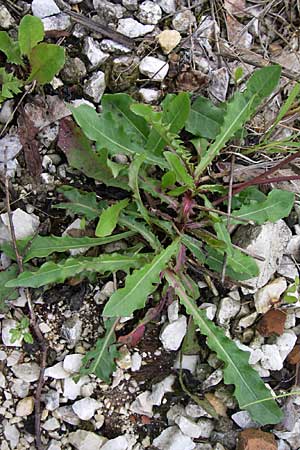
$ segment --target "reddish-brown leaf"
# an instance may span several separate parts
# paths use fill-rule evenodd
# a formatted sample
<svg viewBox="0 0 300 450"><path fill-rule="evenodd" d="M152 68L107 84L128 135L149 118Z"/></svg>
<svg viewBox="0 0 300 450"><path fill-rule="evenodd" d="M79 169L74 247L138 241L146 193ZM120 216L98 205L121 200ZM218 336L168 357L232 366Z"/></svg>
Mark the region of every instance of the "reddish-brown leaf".
<svg viewBox="0 0 300 450"><path fill-rule="evenodd" d="M257 330L262 336L267 337L275 334L279 336L283 334L286 319L286 315L282 310L277 309L270 310L262 317L257 326Z"/></svg>

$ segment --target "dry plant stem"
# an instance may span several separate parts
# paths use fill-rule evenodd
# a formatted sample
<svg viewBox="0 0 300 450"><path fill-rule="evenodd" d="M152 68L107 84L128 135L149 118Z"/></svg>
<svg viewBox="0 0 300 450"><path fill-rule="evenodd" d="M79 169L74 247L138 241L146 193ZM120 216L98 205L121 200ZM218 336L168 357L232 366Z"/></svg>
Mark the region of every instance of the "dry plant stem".
<svg viewBox="0 0 300 450"><path fill-rule="evenodd" d="M272 174L286 165L295 159L299 157L298 152L290 155L288 157L283 159L265 172L257 176L252 179L234 186L233 187L232 194L234 195L238 193L244 189L250 186L271 183L271 182L288 181L294 179L299 179L299 176L277 177L271 178L267 178ZM215 206L221 203L228 198L228 194L213 202L214 207Z"/></svg>
<svg viewBox="0 0 300 450"><path fill-rule="evenodd" d="M40 372L35 395L35 438L37 450L43 450L43 446L41 440L41 394L44 383L44 371L45 373L47 355L48 345L39 327L32 303L30 292L26 287L25 291L30 317L30 324L40 346L41 359L40 364ZM15 230L14 227L10 202L9 187L9 180L6 172L5 181L6 205L9 222L9 227L13 246L20 274L24 271L22 256L20 254L17 247Z"/></svg>

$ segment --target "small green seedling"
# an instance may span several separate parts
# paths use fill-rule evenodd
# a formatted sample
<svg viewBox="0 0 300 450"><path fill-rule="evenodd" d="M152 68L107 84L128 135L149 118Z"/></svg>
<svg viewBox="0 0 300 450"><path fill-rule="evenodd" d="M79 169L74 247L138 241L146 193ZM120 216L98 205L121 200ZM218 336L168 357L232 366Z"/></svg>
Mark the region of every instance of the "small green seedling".
<svg viewBox="0 0 300 450"><path fill-rule="evenodd" d="M19 322L16 327L16 328L10 330L11 336L11 342L13 343L19 340L23 340L27 343L32 344L34 341L29 329L30 322L28 317L23 317Z"/></svg>
<svg viewBox="0 0 300 450"><path fill-rule="evenodd" d="M0 51L6 55L6 59L10 68L8 72L5 67L0 67L0 103L7 99L12 98L21 91L24 86L34 81L41 85L51 82L53 78L63 67L65 60L65 53L63 48L57 45L42 42L45 36L43 24L39 18L29 15L25 15L21 21L18 30L18 40L14 41L6 31L0 31ZM18 76L14 75L18 72Z"/></svg>

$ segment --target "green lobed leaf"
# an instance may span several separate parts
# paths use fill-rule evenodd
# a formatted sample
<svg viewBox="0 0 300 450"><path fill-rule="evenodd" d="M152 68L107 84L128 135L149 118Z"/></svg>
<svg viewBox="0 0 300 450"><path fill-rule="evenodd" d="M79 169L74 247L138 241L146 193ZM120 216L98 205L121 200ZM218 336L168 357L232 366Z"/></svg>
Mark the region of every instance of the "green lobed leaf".
<svg viewBox="0 0 300 450"><path fill-rule="evenodd" d="M167 127L169 132L176 134L184 127L190 111L190 98L188 93L183 92L177 95L167 95L162 104L163 110L161 116L162 123ZM159 155L166 145L166 141L161 136L155 129L152 129L149 135L147 144L146 149Z"/></svg>
<svg viewBox="0 0 300 450"><path fill-rule="evenodd" d="M119 216L122 210L128 206L129 200L125 199L114 204L106 209L102 212L97 225L95 233L96 237L103 237L111 235L115 228L118 222Z"/></svg>
<svg viewBox="0 0 300 450"><path fill-rule="evenodd" d="M65 61L65 53L64 48L54 44L40 43L34 47L28 56L31 68L31 72L28 78L27 82L36 81L40 84L43 85L51 82L56 74L63 68Z"/></svg>
<svg viewBox="0 0 300 450"><path fill-rule="evenodd" d="M110 273L119 270L127 271L131 268L138 268L144 265L145 261L147 260L147 256L141 254L133 256L127 256L112 254L104 254L97 257L85 257L69 258L59 263L47 262L34 272L26 271L19 275L17 278L6 283L5 287L28 287L37 288L52 283L63 283L67 278L72 277L81 273L86 272Z"/></svg>
<svg viewBox="0 0 300 450"><path fill-rule="evenodd" d="M93 247L103 245L125 239L132 236L135 233L130 231L107 237L94 238L86 237L81 237L75 238L68 236L61 237L53 236L38 236L34 238L28 249L23 259L25 263L34 258L41 258L46 257L55 252L66 252L70 250L83 248L87 249Z"/></svg>
<svg viewBox="0 0 300 450"><path fill-rule="evenodd" d="M150 245L155 251L161 250L161 245L157 237L151 230L149 226L145 223L140 221L129 215L122 213L120 217L118 222L121 227L125 227L130 230L141 235Z"/></svg>
<svg viewBox="0 0 300 450"><path fill-rule="evenodd" d="M109 186L118 187L125 190L128 190L128 184L126 178L119 177L117 181L114 178L111 170L107 164L107 152L102 151L100 156L92 150L90 141L86 137L79 127L78 128L70 118L63 118L60 122L58 145L65 154L71 167L73 167L79 170L89 177L99 181Z"/></svg>
<svg viewBox="0 0 300 450"><path fill-rule="evenodd" d="M20 88L23 87L23 82L17 78L11 73L6 72L4 68L2 66L0 69L0 80L1 92L0 96L1 100L2 101L9 98L13 98L14 96L15 95L21 92Z"/></svg>
<svg viewBox="0 0 300 450"><path fill-rule="evenodd" d="M275 222L280 219L288 216L293 208L295 196L294 193L288 191L273 189L268 195L266 199L261 202L252 203L247 205L243 205L240 209L232 212L232 217L237 216L243 219L248 219L257 223L258 224L262 224L268 221L271 222ZM235 223L239 223L238 219L234 220L234 219L230 222Z"/></svg>
<svg viewBox="0 0 300 450"><path fill-rule="evenodd" d="M215 139L218 134L220 130L220 127L223 121L224 114L224 110L220 108L215 106L210 100L204 97L200 96L192 103L190 114L187 121L185 125L185 129L196 136L198 136L210 139Z"/></svg>
<svg viewBox="0 0 300 450"><path fill-rule="evenodd" d="M14 64L23 65L23 61L21 57L20 50L18 43L12 40L6 31L0 31L0 51L4 53L7 57L7 61Z"/></svg>
<svg viewBox="0 0 300 450"><path fill-rule="evenodd" d="M176 175L176 181L177 181L187 186L192 189L195 187L194 181L193 178L188 172L186 168L183 164L183 163L179 157L179 156L174 153L167 151L163 153L171 169Z"/></svg>
<svg viewBox="0 0 300 450"><path fill-rule="evenodd" d="M234 394L238 402L241 409L246 409L253 419L261 425L274 424L279 423L282 419L283 415L275 400L270 399L270 392L261 379L256 371L249 364L249 355L245 352L239 349L236 344L225 335L224 331L207 318L206 312L198 308L194 300L188 296L180 280L174 273L168 271L164 274L169 284L173 287L181 303L185 306L187 313L192 316L201 333L207 336L207 344L210 349L215 352L218 358L224 362L224 382L235 386Z"/></svg>
<svg viewBox="0 0 300 450"><path fill-rule="evenodd" d="M100 379L108 383L112 374L116 368L115 360L119 355L117 348L115 344L116 338L114 329L115 329L116 319L108 319L105 323L106 331L105 336L97 340L96 346L87 352L82 360L82 365L79 373L81 376L85 375L94 374Z"/></svg>
<svg viewBox="0 0 300 450"><path fill-rule="evenodd" d="M141 269L135 270L132 274L127 276L125 283L125 287L119 289L113 293L105 307L103 312L103 316L113 317L124 316L130 316L135 310L143 308L149 295L155 291L160 280L160 274L167 266L172 257L178 252L179 246L179 241L176 240L159 254L154 257L150 263L144 265Z"/></svg>
<svg viewBox="0 0 300 450"><path fill-rule="evenodd" d="M31 15L27 15L22 18L18 30L18 38L20 50L22 55L29 56L33 48L40 42L44 39L44 27L42 22L40 18Z"/></svg>
<svg viewBox="0 0 300 450"><path fill-rule="evenodd" d="M232 250L230 252L226 251L226 275L234 280L243 281L250 279L259 275L259 269L255 260L251 257L232 247L231 246ZM222 271L225 254L224 250L212 248L207 246L206 249L208 256L206 257L205 264L215 271L221 273Z"/></svg>
<svg viewBox="0 0 300 450"><path fill-rule="evenodd" d="M105 202L98 202L95 192L85 192L73 187L69 186L63 186L56 190L63 194L69 201L69 203L60 203L54 206L55 208L62 209L67 209L77 214L84 215L88 220L92 220L99 216L105 204Z"/></svg>
<svg viewBox="0 0 300 450"><path fill-rule="evenodd" d="M131 187L138 209L145 221L149 224L150 222L150 218L148 212L143 203L141 197L139 187L139 172L141 167L145 160L145 155L137 155L134 159L130 165L128 170L129 180L129 186Z"/></svg>
<svg viewBox="0 0 300 450"><path fill-rule="evenodd" d="M145 163L158 165L163 168L166 165L163 159L148 152L146 154L144 147L140 145L140 141L137 142L135 138L130 133L128 134L122 125L122 122L116 121L112 113L99 114L92 108L87 105L82 105L76 108L70 107L73 115L77 123L82 129L86 136L97 143L100 148L107 148L110 154L116 154L120 153L132 156L136 154L143 154L146 156Z"/></svg>
<svg viewBox="0 0 300 450"><path fill-rule="evenodd" d="M11 280L15 279L18 273L18 268L17 264L13 264L5 270L0 272L0 311L3 311L5 308L5 301L10 300L16 299L19 295L15 288L6 287L5 284Z"/></svg>
<svg viewBox="0 0 300 450"><path fill-rule="evenodd" d="M219 133L214 142L208 149L201 159L195 171L195 176L199 177L219 153L230 138L232 138L256 110L263 99L271 94L277 85L281 74L281 67L277 65L265 67L254 72L247 84L245 91L236 93L233 97L227 104L224 113L224 119Z"/></svg>

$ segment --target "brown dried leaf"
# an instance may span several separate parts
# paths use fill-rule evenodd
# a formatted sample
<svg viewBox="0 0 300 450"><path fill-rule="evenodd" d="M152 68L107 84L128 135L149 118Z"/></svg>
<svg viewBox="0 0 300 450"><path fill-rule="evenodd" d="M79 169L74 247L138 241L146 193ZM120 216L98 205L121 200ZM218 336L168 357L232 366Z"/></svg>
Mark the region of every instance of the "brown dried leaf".
<svg viewBox="0 0 300 450"><path fill-rule="evenodd" d="M36 136L39 130L36 128L34 123L29 115L22 109L18 121L18 132L21 143L23 147L25 158L27 168L31 176L38 182L42 169L42 162L41 157L39 151L39 144L37 140L36 141Z"/></svg>
<svg viewBox="0 0 300 450"><path fill-rule="evenodd" d="M296 365L300 364L300 344L297 344L289 354L287 358L288 363L292 365Z"/></svg>
<svg viewBox="0 0 300 450"><path fill-rule="evenodd" d="M245 13L246 5L246 1L244 0L225 0L224 3L224 7L229 14L235 15L240 17L244 15Z"/></svg>
<svg viewBox="0 0 300 450"><path fill-rule="evenodd" d="M270 310L262 317L257 326L257 330L262 336L267 337L275 334L279 336L283 334L286 319L286 315L282 310L276 309Z"/></svg>
<svg viewBox="0 0 300 450"><path fill-rule="evenodd" d="M236 450L277 450L277 444L274 436L270 433L262 431L258 429L251 428L244 430L240 433L238 439L238 444Z"/></svg>

